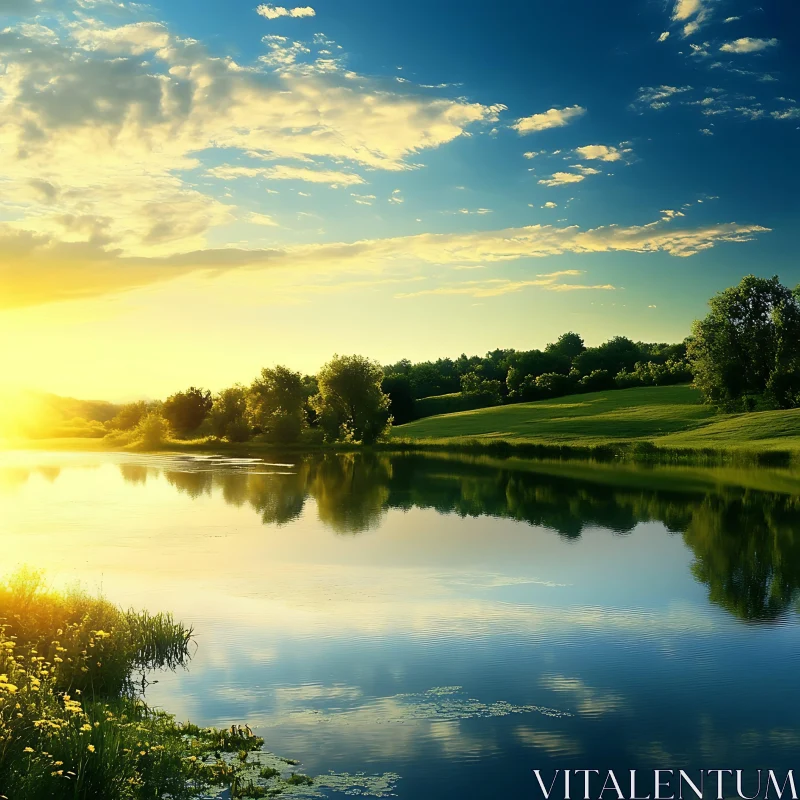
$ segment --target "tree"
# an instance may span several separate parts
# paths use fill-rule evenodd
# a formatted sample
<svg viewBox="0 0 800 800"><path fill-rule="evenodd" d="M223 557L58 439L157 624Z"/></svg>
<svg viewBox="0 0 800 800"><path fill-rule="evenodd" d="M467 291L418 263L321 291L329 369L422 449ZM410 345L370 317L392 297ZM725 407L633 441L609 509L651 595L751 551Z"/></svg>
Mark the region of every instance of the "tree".
<svg viewBox="0 0 800 800"><path fill-rule="evenodd" d="M579 334L572 332L568 332L561 335L555 343L548 344L545 352L561 355L569 358L570 362L586 350L584 341Z"/></svg>
<svg viewBox="0 0 800 800"><path fill-rule="evenodd" d="M122 405L116 415L105 423L108 430L115 430L124 431L131 430L137 426L141 420L148 412L148 404L144 401L139 401Z"/></svg>
<svg viewBox="0 0 800 800"><path fill-rule="evenodd" d="M575 358L574 364L581 375L588 375L597 370L606 370L614 376L623 370L630 371L634 369L637 362L645 360L639 347L636 343L624 336L617 336L597 347L589 348Z"/></svg>
<svg viewBox="0 0 800 800"><path fill-rule="evenodd" d="M162 411L163 416L167 421L174 432L180 435L184 436L194 432L198 429L205 419L212 407L211 391L194 387L191 387L184 392L179 392L169 397L164 403Z"/></svg>
<svg viewBox="0 0 800 800"><path fill-rule="evenodd" d="M209 427L215 436L227 438L230 442L238 442L247 441L250 436L250 426L248 421L247 390L240 384L220 391L214 398L213 404L209 414Z"/></svg>
<svg viewBox="0 0 800 800"><path fill-rule="evenodd" d="M497 405L501 403L501 392L503 384L498 380L493 380L485 377L481 365L474 371L461 376L461 390L462 394L484 398L487 404L492 405Z"/></svg>
<svg viewBox="0 0 800 800"><path fill-rule="evenodd" d="M289 443L297 440L306 424L305 406L308 395L308 388L299 372L294 372L286 367L279 365L274 368L264 368L249 390L248 404L254 423L269 440L281 443Z"/></svg>
<svg viewBox="0 0 800 800"><path fill-rule="evenodd" d="M706 401L733 410L752 410L761 401L773 406L788 408L800 405L800 288L793 292L779 282L778 278L764 279L748 275L737 285L715 295L709 303L711 310L705 318L694 323L693 336L688 345L688 353L694 376L694 382Z"/></svg>
<svg viewBox="0 0 800 800"><path fill-rule="evenodd" d="M319 419L328 439L372 443L388 433L392 420L389 410L390 399L381 388L383 373L380 365L362 356L336 356L320 370L317 376L319 392L312 400L312 405L319 415Z"/></svg>

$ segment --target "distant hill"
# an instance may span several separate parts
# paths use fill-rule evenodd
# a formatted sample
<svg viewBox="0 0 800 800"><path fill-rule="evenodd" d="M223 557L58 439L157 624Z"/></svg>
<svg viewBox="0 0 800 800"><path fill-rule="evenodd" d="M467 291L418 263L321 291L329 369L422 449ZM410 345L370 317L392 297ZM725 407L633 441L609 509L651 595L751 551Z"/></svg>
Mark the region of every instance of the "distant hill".
<svg viewBox="0 0 800 800"><path fill-rule="evenodd" d="M84 400L52 394L24 390L0 392L0 437L11 438L53 438L87 436L99 437L105 434L104 423L116 416L120 406L106 401Z"/></svg>

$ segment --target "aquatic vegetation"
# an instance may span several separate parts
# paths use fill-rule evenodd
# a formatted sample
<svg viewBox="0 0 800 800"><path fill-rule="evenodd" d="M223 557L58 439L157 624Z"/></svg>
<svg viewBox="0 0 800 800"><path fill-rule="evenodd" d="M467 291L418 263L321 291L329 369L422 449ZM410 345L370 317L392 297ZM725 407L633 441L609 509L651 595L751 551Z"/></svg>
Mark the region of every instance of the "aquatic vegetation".
<svg viewBox="0 0 800 800"><path fill-rule="evenodd" d="M137 800L160 797L182 800L227 795L232 798L293 797L319 797L317 785L344 792L356 787L361 795L386 796L397 776L348 776L331 774L321 781L293 770L301 762L264 751L264 741L246 725L231 725L229 729L205 728L176 721L173 715L148 707L137 688L146 686L145 673L155 669L173 669L189 662L193 630L175 622L169 614L123 611L106 601L77 591L61 594L45 590L40 573L21 570L0 587L0 800ZM377 791L369 791L371 780Z"/></svg>

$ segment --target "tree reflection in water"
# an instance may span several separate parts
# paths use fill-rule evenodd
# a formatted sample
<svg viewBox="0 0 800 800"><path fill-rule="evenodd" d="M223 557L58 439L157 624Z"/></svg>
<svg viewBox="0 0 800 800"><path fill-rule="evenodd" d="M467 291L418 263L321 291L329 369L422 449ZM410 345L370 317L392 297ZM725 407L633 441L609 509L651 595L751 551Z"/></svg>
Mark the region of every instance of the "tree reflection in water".
<svg viewBox="0 0 800 800"><path fill-rule="evenodd" d="M710 600L742 620L775 621L796 602L800 587L800 497L781 484L780 491L746 489L712 480L693 482L691 473L628 467L624 470L588 465L573 467L478 457L432 457L415 454L397 455L364 452L296 458L296 466L271 471L263 465L234 469L200 463L180 470L165 470L164 476L172 486L194 498L219 492L227 503L240 507L250 504L265 524L285 525L303 514L308 499L313 500L319 519L338 534L355 535L377 527L388 510L420 508L467 517L488 516L513 519L550 530L567 539L579 540L584 530L599 527L624 535L643 522L660 522L672 533L680 533L694 555L693 574L708 587ZM127 465L120 468L126 481L143 482L145 474Z"/></svg>

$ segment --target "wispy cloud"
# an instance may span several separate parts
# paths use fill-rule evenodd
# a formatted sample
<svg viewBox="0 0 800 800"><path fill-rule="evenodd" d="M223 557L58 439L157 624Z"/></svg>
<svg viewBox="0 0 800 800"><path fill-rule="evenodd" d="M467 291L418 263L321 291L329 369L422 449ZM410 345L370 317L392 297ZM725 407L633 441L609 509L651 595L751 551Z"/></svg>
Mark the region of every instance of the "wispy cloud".
<svg viewBox="0 0 800 800"><path fill-rule="evenodd" d="M594 290L611 291L617 288L611 284L595 285L562 282L560 278L578 276L585 273L579 270L566 270L545 274L539 274L535 278L523 280L491 279L480 281L468 281L416 291L396 294L397 298L404 299L434 295L464 295L475 298L496 297L513 293L529 288L538 288L542 290L559 292L570 291L585 291Z"/></svg>
<svg viewBox="0 0 800 800"><path fill-rule="evenodd" d="M402 196L400 189L394 189L391 193L387 201L392 204L400 204L404 203L404 199Z"/></svg>
<svg viewBox="0 0 800 800"><path fill-rule="evenodd" d="M759 52L777 46L779 42L774 38L758 38L745 37L723 44L719 49L724 52L744 54Z"/></svg>
<svg viewBox="0 0 800 800"><path fill-rule="evenodd" d="M575 226L538 225L468 233L424 234L401 237L266 249L214 248L150 257L123 256L118 250L105 250L101 240L64 242L45 235L19 230L7 223L0 223L0 308L10 308L110 294L173 279L192 273L215 275L235 269L263 270L277 268L306 272L367 271L384 270L393 265L435 264L445 266L510 262L525 258L542 258L566 253L635 252L639 253L662 252L685 258L724 242L743 243L770 229L759 225L730 223L678 228L658 221L647 225L626 227L614 225L585 230Z"/></svg>
<svg viewBox="0 0 800 800"><path fill-rule="evenodd" d="M297 7L289 9L285 7L268 4L261 4L256 9L257 14L271 20L277 19L282 17L301 18L314 17L316 12L313 8L308 6L302 7Z"/></svg>
<svg viewBox="0 0 800 800"><path fill-rule="evenodd" d="M659 110L668 107L675 96L692 90L692 86L686 86L680 87L665 85L654 87L639 87L639 94L634 102L634 107L641 107L646 106L654 110Z"/></svg>
<svg viewBox="0 0 800 800"><path fill-rule="evenodd" d="M224 165L207 170L209 176L225 180L241 178L262 178L270 180L293 180L313 183L326 184L336 187L357 185L365 182L363 178L356 174L330 170L320 170L282 165L267 168L255 167L240 167Z"/></svg>
<svg viewBox="0 0 800 800"><path fill-rule="evenodd" d="M586 113L586 109L578 105L560 109L552 108L545 112L518 119L511 127L521 134L527 134L565 126Z"/></svg>

